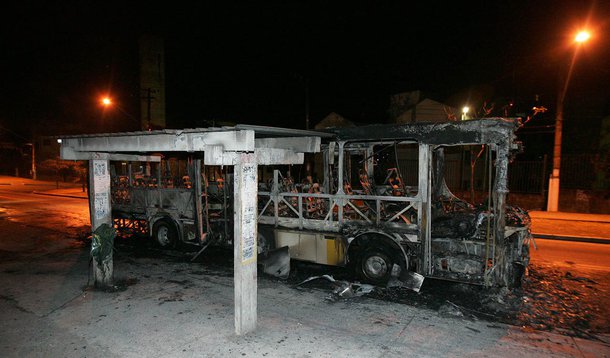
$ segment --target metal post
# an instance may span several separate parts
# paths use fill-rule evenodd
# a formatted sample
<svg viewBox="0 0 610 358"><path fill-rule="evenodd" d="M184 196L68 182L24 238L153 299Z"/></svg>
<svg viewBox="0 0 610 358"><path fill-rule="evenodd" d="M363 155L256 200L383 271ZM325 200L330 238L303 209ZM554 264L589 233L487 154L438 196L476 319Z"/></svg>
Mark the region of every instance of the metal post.
<svg viewBox="0 0 610 358"><path fill-rule="evenodd" d="M431 236L431 198L432 190L430 190L431 184L431 176L430 176L432 164L431 145L419 144L418 174L419 178L418 187L419 206L418 221L420 240L423 252L423 274L428 275L432 273L432 259Z"/></svg>
<svg viewBox="0 0 610 358"><path fill-rule="evenodd" d="M57 157L56 162L56 188L59 189L59 175L60 177L59 169L59 165L60 159L61 158Z"/></svg>
<svg viewBox="0 0 610 358"><path fill-rule="evenodd" d="M201 187L206 185L202 182L201 159L196 159L193 161L192 178L192 189L194 197L195 211L195 221L197 228L197 232L198 238L202 243L205 236L204 227L204 208L202 204L203 192L205 189L206 193L206 203L207 201L207 188ZM207 210L208 208L207 205L205 207L206 213L205 217L207 221ZM208 229L208 225L206 225L206 230Z"/></svg>
<svg viewBox="0 0 610 358"><path fill-rule="evenodd" d="M493 234L494 238L491 256L493 257L493 265L495 266L494 277L494 282L485 282L489 284L501 284L506 286L510 286L509 277L511 262L508 253L509 243L505 240L506 210L506 197L509 192L508 187L508 163L510 143L502 143L497 146L495 166L496 171L493 195L493 201L494 227Z"/></svg>
<svg viewBox="0 0 610 358"><path fill-rule="evenodd" d="M541 185L540 192L544 199L545 183L545 178L547 167L547 162L548 158L546 154L543 157L543 162L541 174L540 179L541 177Z"/></svg>
<svg viewBox="0 0 610 358"><path fill-rule="evenodd" d="M36 166L35 157L35 143L31 143L31 148L32 146L31 153L31 158L32 156L31 164L32 178L33 180L37 180Z"/></svg>
<svg viewBox="0 0 610 358"><path fill-rule="evenodd" d="M337 143L339 147L338 166L338 174L337 172L338 179L338 183L337 194L339 195L346 194L343 188L344 184L343 182L344 180L343 172L344 170L344 146L345 142L341 141ZM339 225L343 225L343 211L345 203L345 199L337 199L338 212L337 212Z"/></svg>
<svg viewBox="0 0 610 358"><path fill-rule="evenodd" d="M273 201L274 209L274 225L277 227L279 219L279 184L279 170L275 169L273 172L273 182L271 190L271 197Z"/></svg>

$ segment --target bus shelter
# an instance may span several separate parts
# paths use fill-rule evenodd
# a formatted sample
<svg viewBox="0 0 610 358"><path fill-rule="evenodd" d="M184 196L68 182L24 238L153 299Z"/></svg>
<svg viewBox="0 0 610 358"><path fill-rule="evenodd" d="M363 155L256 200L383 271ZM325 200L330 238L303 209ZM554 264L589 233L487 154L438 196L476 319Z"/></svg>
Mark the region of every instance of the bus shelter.
<svg viewBox="0 0 610 358"><path fill-rule="evenodd" d="M87 160L89 167L89 200L92 232L105 224L112 228L110 161L160 161L162 152L203 153L203 160L206 165L233 166L233 191L234 266L235 334L244 334L255 329L257 321L257 174L259 165L280 165L303 164L305 153L319 152L322 137L330 137L334 134L283 128L245 125L238 125L233 127L187 129L180 130L172 129L148 131L65 136L61 138L61 158L65 160ZM96 287L112 286L113 268L111 249L109 255L102 263L92 259L94 283Z"/></svg>

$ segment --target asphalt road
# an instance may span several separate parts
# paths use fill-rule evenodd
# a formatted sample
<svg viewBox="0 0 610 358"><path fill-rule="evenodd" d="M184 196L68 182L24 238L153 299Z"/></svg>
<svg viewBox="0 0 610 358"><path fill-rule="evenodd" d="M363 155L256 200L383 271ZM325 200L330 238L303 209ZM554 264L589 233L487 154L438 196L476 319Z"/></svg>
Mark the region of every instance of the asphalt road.
<svg viewBox="0 0 610 358"><path fill-rule="evenodd" d="M592 270L604 272L610 272L610 245L606 244L566 241L560 240L535 239L537 249L530 250L532 262L551 264L558 267L564 267L575 268L583 271L588 270Z"/></svg>
<svg viewBox="0 0 610 358"><path fill-rule="evenodd" d="M89 224L89 208L86 200L62 197L58 196L48 196L35 194L34 192L48 190L56 187L55 186L45 185L33 185L28 181L14 180L8 184L4 176L2 181L5 185L0 185L0 217L5 217L12 221L21 223L32 226L48 228L54 230L63 230L66 228L80 228Z"/></svg>

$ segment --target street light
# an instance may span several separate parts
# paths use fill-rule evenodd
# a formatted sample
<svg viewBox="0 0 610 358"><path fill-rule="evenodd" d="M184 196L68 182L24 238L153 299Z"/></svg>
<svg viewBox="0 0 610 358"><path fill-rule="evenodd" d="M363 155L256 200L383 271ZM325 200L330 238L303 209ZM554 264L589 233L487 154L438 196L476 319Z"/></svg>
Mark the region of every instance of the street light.
<svg viewBox="0 0 610 358"><path fill-rule="evenodd" d="M112 98L108 96L104 96L99 99L100 104L106 109L112 107L116 108L128 117L139 124L140 126L141 122L132 115L123 109L119 104L114 102Z"/></svg>
<svg viewBox="0 0 610 358"><path fill-rule="evenodd" d="M580 43L586 42L590 37L590 33L587 31L579 31L575 37L575 42Z"/></svg>
<svg viewBox="0 0 610 358"><path fill-rule="evenodd" d="M579 46L577 46L574 51L571 59L566 77L558 95L555 120L555 131L553 157L553 170L549 180L547 207L547 211L558 211L560 182L561 149L564 102L567 90L573 70L578 52ZM588 40L591 36L588 31L579 31L574 38L574 42L578 44L582 44Z"/></svg>
<svg viewBox="0 0 610 358"><path fill-rule="evenodd" d="M100 102L103 106L108 107L112 105L112 99L108 97L103 97Z"/></svg>
<svg viewBox="0 0 610 358"><path fill-rule="evenodd" d="M467 106L464 106L462 109L462 115L461 120L466 120L468 119L467 115L470 110L471 109Z"/></svg>

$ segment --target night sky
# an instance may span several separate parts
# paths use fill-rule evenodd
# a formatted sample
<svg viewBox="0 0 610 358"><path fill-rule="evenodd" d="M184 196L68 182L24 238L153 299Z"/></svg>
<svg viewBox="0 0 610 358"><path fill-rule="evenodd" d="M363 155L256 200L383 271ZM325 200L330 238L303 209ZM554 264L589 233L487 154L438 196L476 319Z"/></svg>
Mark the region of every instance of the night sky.
<svg viewBox="0 0 610 358"><path fill-rule="evenodd" d="M137 41L141 34L153 34L165 38L167 90L167 123L171 128L207 126L205 121L228 122L304 128L306 87L309 92L310 119L312 126L333 111L359 124L386 122L390 94L421 89L429 98L459 107L465 102L515 102L515 113L528 113L533 103L546 106L551 119L561 71L573 50L567 45L574 31L588 22L595 36L580 53L566 102L567 117L589 118L585 129L595 134L601 117L610 113L610 1L542 1L470 1L384 2L276 1L186 3L177 1L158 4L152 2L26 1L3 6L0 39L3 78L0 87L0 125L26 137L30 134L126 130L138 125L122 114L104 115L95 101L101 93L110 92L123 108L137 117L139 108Z"/></svg>

